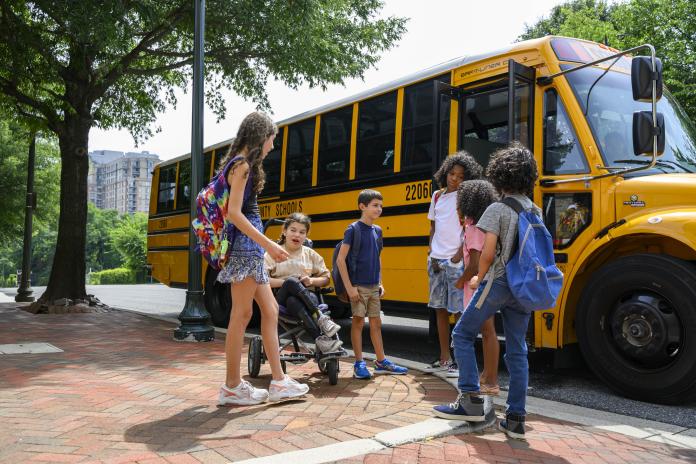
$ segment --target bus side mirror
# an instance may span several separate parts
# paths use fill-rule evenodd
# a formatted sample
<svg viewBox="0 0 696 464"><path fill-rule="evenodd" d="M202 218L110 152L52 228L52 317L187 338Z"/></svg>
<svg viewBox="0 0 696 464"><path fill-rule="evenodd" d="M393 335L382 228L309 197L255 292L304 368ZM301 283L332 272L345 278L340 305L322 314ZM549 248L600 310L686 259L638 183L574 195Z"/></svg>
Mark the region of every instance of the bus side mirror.
<svg viewBox="0 0 696 464"><path fill-rule="evenodd" d="M665 145L665 127L664 118L662 113L657 113L657 127L653 126L652 111L639 111L633 113L633 146L635 155L653 154L653 137L657 132L657 155L661 155L664 151Z"/></svg>
<svg viewBox="0 0 696 464"><path fill-rule="evenodd" d="M656 72L653 74L651 58L640 56L632 58L631 73L632 88L633 94L633 99L637 101L652 101L652 86L653 80L656 81L656 101L662 97L663 78L662 77L662 63L659 58L655 58L656 66Z"/></svg>

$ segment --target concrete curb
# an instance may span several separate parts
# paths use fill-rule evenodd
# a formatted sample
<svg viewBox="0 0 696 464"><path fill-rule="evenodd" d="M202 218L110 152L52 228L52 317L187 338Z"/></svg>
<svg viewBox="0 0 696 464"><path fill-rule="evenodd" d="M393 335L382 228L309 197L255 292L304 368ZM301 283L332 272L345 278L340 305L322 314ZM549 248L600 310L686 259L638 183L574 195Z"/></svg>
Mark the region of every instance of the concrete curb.
<svg viewBox="0 0 696 464"><path fill-rule="evenodd" d="M696 450L696 430L679 426L643 419L528 396L527 401L527 412L541 416L573 423L607 432L619 433L634 438L643 439L666 444L677 447ZM376 435L375 440L386 447L421 440L427 438L452 434L477 432L477 428L465 422L449 421L434 418L420 423L377 434L384 438L385 442L380 442ZM425 364L390 356L389 359L409 369L424 373ZM160 316L136 310L121 308L113 308L177 324L181 323L178 319ZM502 390L500 396L493 398L493 406L504 407L508 393ZM433 373L440 378L457 389L457 379L448 378L442 373ZM375 360L375 354L364 352L364 359ZM399 441L392 432L404 433L404 441ZM226 334L226 329L216 327L214 331ZM245 333L245 337L250 338L258 334ZM355 355L351 349L345 349L350 356ZM277 462L251 460L247 462ZM308 462L329 462L327 461L305 461ZM486 410L490 408L487 399ZM328 448L333 445L316 449Z"/></svg>

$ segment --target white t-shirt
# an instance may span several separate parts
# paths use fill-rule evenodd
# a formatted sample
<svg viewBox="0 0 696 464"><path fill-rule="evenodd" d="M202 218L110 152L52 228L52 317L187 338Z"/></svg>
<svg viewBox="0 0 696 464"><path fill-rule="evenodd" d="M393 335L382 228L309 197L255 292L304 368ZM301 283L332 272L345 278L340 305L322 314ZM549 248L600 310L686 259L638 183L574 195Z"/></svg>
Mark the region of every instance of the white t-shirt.
<svg viewBox="0 0 696 464"><path fill-rule="evenodd" d="M449 193L444 193L440 194L436 204L435 201L435 193L431 199L430 208L428 214L428 219L435 222L435 231L431 243L431 252L430 257L438 259L448 259L454 256L458 252L461 247L461 240L463 229L459 219L456 206L457 196L457 191Z"/></svg>

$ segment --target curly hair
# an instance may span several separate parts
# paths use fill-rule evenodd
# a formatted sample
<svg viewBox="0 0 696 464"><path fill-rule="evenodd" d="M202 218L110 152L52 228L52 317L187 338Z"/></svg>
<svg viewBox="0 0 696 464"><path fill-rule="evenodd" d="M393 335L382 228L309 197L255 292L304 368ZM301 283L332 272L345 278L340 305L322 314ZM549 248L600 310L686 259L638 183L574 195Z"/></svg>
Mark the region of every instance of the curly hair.
<svg viewBox="0 0 696 464"><path fill-rule="evenodd" d="M308 234L310 229L311 223L311 219L307 216L301 213L297 212L291 214L285 219L280 237L277 244L283 245L286 241L286 237L284 232L286 232L290 225L294 223L298 223L303 225L306 227L306 231Z"/></svg>
<svg viewBox="0 0 696 464"><path fill-rule="evenodd" d="M532 153L519 142L513 142L508 146L498 150L492 154L491 158L486 171L486 176L495 187L499 193L522 194L532 197L534 185L538 177L538 172L536 162Z"/></svg>
<svg viewBox="0 0 696 464"><path fill-rule="evenodd" d="M482 177L483 169L479 163L470 155L465 151L460 151L447 157L434 175L435 180L440 188L445 188L447 184L447 176L453 167L457 165L462 167L464 171L464 179L467 180L478 179Z"/></svg>
<svg viewBox="0 0 696 464"><path fill-rule="evenodd" d="M480 179L463 181L459 187L457 193L457 210L460 218L470 217L476 224L488 206L498 200L498 195L493 184L486 180Z"/></svg>
<svg viewBox="0 0 696 464"><path fill-rule="evenodd" d="M253 112L246 116L240 125L237 134L229 148L226 154L221 160L219 164L219 169L223 169L230 159L238 155L245 147L247 151L246 161L249 165L253 181L253 190L258 193L262 192L265 182L265 175L262 164L263 160L262 156L262 148L266 140L278 132L277 126L273 122L269 116L261 112ZM233 170L244 161L239 161L231 168Z"/></svg>

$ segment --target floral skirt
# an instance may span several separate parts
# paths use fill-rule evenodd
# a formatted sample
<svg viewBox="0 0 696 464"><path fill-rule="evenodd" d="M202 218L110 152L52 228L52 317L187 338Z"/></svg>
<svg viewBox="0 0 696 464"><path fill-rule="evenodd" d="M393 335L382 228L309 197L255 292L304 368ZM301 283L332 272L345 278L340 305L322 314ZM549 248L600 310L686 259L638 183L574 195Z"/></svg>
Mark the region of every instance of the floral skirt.
<svg viewBox="0 0 696 464"><path fill-rule="evenodd" d="M222 283L238 283L249 277L253 277L257 284L269 284L269 276L264 264L264 252L263 248L247 236L237 230L229 257L225 265L218 275L217 280ZM263 232L263 227L260 218L256 215L250 215L246 217L259 231Z"/></svg>

